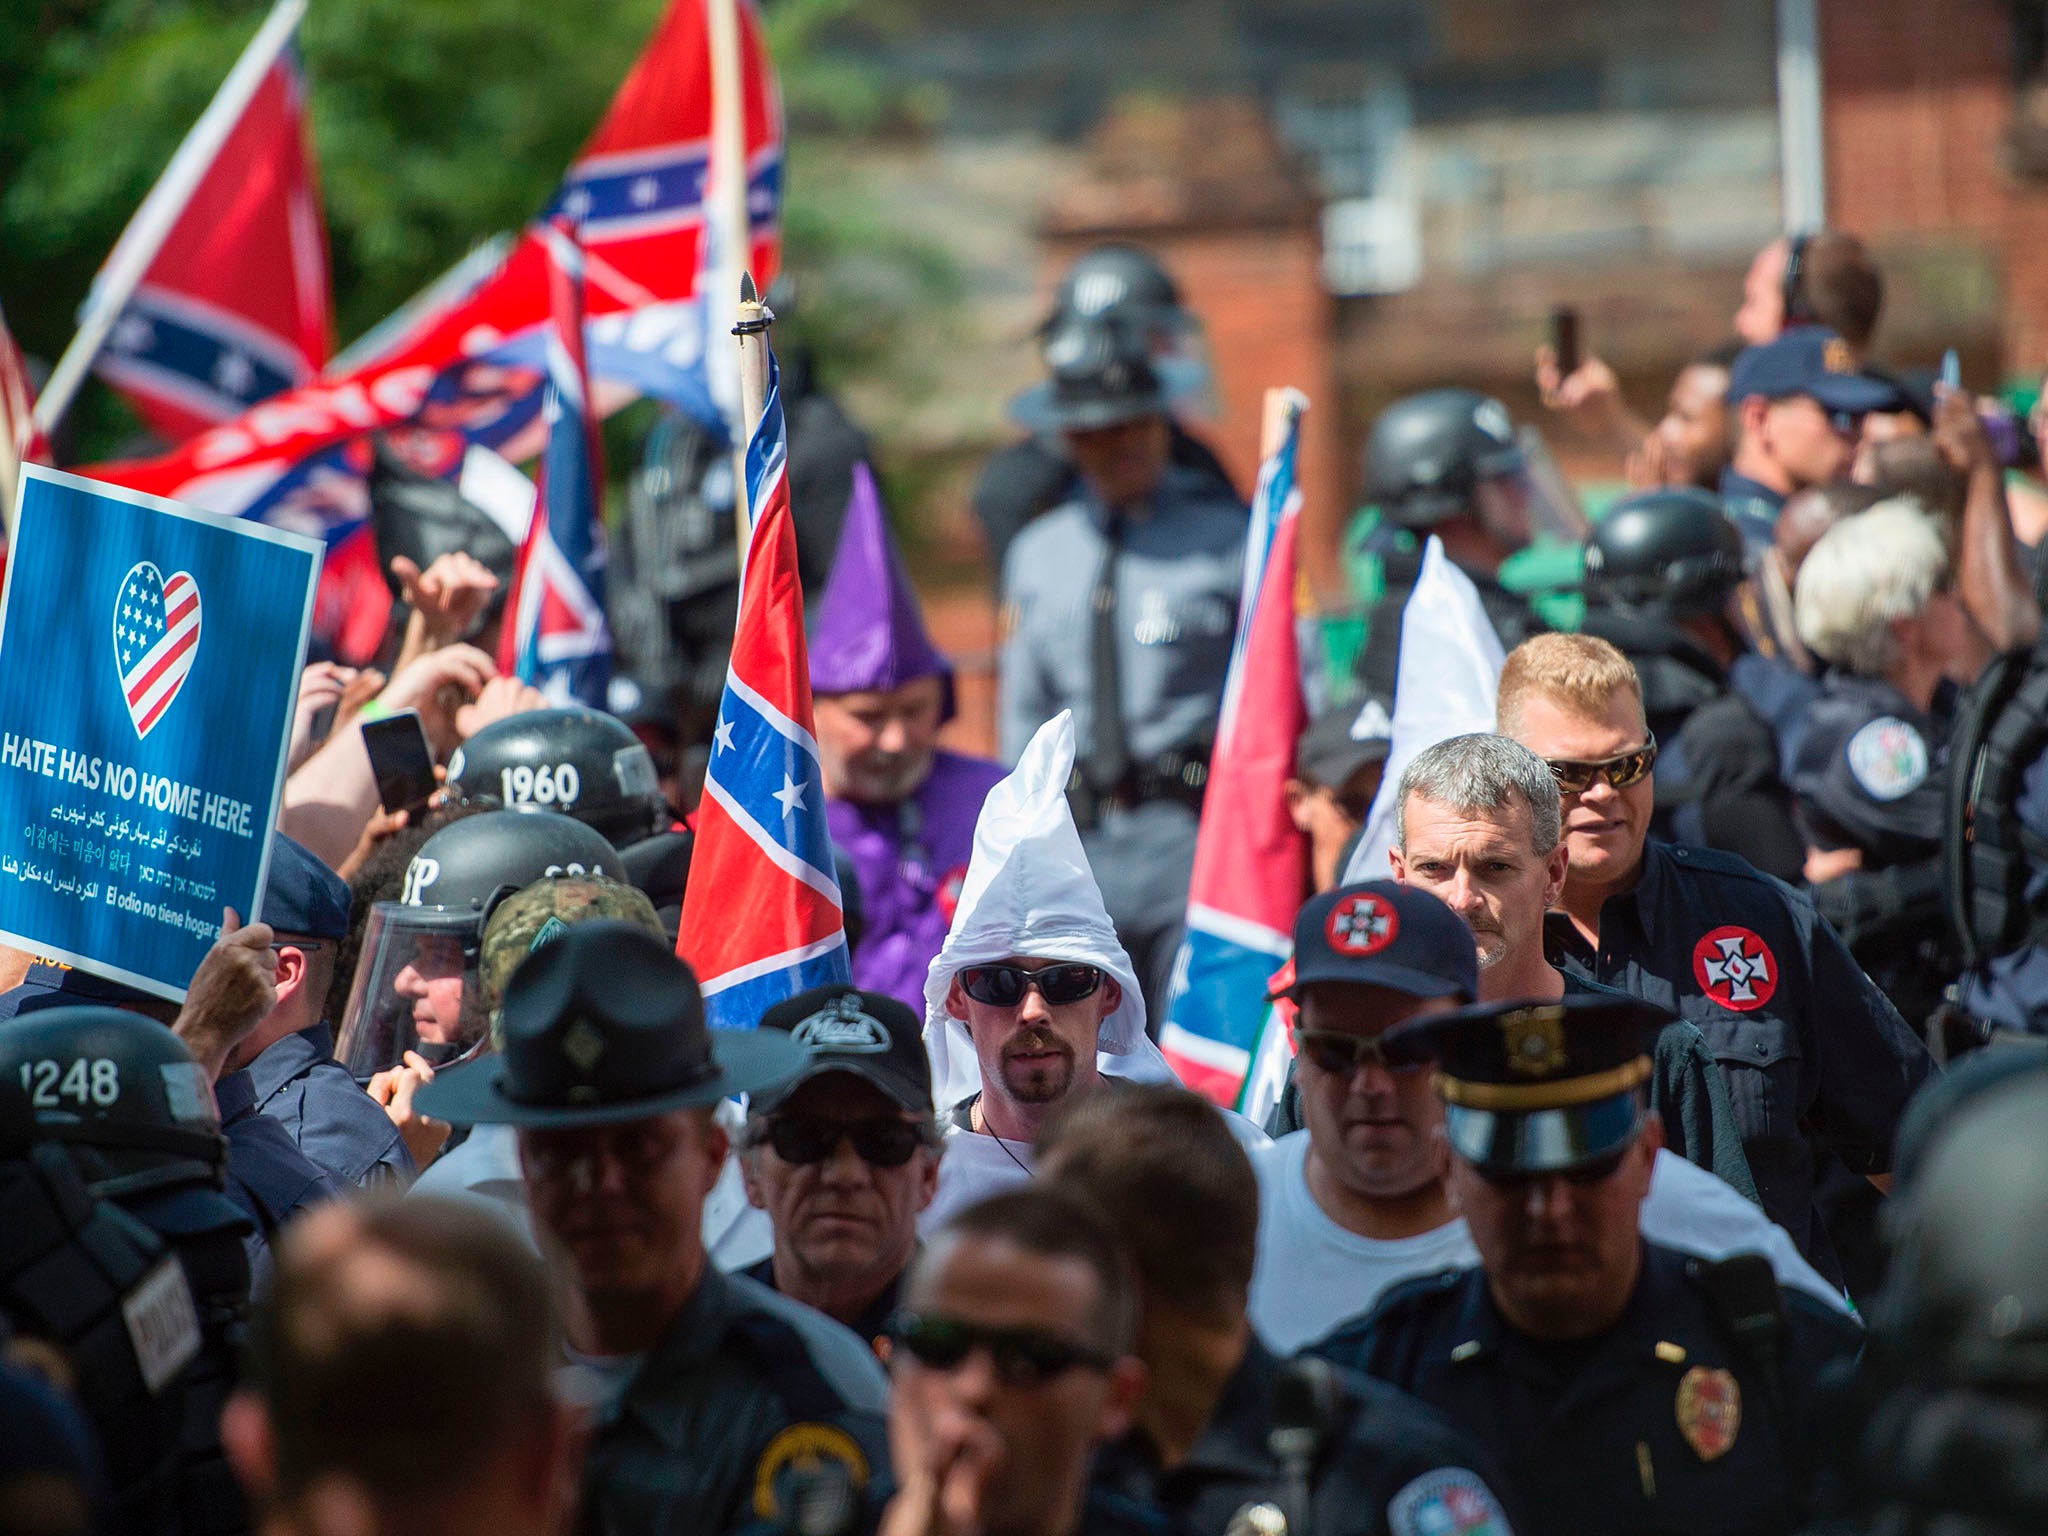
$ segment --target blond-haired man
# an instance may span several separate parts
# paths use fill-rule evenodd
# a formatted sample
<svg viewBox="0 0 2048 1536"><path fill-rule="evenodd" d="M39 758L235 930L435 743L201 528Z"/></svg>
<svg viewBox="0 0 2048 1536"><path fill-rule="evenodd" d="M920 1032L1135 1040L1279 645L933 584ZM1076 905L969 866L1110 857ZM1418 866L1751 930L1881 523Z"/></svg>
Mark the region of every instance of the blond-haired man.
<svg viewBox="0 0 2048 1536"><path fill-rule="evenodd" d="M1644 721L1640 686L1632 666L1614 646L1590 636L1548 633L1517 646L1502 669L1497 704L1499 729L1545 760L1561 788L1568 862L1564 891L1546 933L1551 960L1567 971L1665 1005L1699 1027L1723 1068L1762 1204L1822 1273L1838 1279L1843 1271L1816 1207L1816 1141L1846 1168L1882 1186L1888 1172L1894 1131L1908 1099L1934 1068L1926 1050L1804 895L1729 854L1648 840L1656 746Z"/></svg>

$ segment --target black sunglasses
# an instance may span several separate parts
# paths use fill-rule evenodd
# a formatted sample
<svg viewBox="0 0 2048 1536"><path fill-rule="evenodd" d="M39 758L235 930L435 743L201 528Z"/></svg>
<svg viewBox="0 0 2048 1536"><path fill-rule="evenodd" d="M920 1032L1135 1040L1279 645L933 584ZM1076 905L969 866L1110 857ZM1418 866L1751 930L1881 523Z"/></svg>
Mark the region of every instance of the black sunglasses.
<svg viewBox="0 0 2048 1536"><path fill-rule="evenodd" d="M1014 1008L1022 1004L1028 989L1035 986L1049 1006L1076 1003L1092 995L1100 988L1104 973L1099 967L1082 963L1054 963L1034 970L1004 963L969 967L960 973L961 986L969 997L991 1007Z"/></svg>
<svg viewBox="0 0 2048 1536"><path fill-rule="evenodd" d="M1628 788L1651 774L1658 752L1656 740L1651 733L1642 746L1608 758L1591 761L1560 759L1543 759L1562 793L1571 794L1584 793L1596 780L1603 779L1615 789Z"/></svg>
<svg viewBox="0 0 2048 1536"><path fill-rule="evenodd" d="M901 1168L929 1138L925 1127L916 1122L879 1118L853 1123L845 1123L772 1116L758 1139L769 1144L783 1161L795 1165L816 1164L831 1156L842 1140L850 1141L857 1156L874 1167Z"/></svg>
<svg viewBox="0 0 2048 1536"><path fill-rule="evenodd" d="M1322 1072L1348 1077L1362 1066L1375 1065L1391 1073L1410 1073L1428 1065L1428 1061L1400 1062L1388 1057L1379 1038L1370 1038L1345 1032L1303 1029L1296 1032L1297 1050Z"/></svg>
<svg viewBox="0 0 2048 1536"><path fill-rule="evenodd" d="M998 1376L1005 1385L1018 1388L1036 1387L1076 1367L1104 1372L1114 1364L1114 1356L1099 1348L1028 1329L986 1328L952 1318L902 1311L891 1317L886 1330L888 1338L924 1365L943 1371L955 1370L977 1349L987 1349Z"/></svg>

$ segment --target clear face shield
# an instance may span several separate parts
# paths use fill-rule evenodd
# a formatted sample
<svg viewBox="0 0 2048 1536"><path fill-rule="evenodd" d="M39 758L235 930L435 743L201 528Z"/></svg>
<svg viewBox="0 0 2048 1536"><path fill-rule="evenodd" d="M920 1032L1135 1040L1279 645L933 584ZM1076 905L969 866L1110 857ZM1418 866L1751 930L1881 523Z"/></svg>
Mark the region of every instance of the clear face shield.
<svg viewBox="0 0 2048 1536"><path fill-rule="evenodd" d="M361 954L335 1045L335 1057L359 1080L403 1063L407 1051L416 1052L437 1069L486 1049L490 1030L477 975L477 948L482 919L472 911L375 903L365 928Z"/></svg>
<svg viewBox="0 0 2048 1536"><path fill-rule="evenodd" d="M1524 425L1515 435L1522 462L1520 470L1489 483L1519 503L1519 510L1503 512L1511 520L1519 520L1522 543L1538 542L1582 545L1591 525L1580 502L1549 451L1539 431Z"/></svg>

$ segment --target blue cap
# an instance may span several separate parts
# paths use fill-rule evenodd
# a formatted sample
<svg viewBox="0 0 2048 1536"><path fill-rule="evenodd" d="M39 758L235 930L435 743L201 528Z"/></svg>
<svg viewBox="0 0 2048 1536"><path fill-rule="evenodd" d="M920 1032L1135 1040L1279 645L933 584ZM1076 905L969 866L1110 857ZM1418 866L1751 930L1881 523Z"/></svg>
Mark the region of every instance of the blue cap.
<svg viewBox="0 0 2048 1536"><path fill-rule="evenodd" d="M1294 924L1294 979L1286 994L1292 996L1305 986L1322 983L1346 983L1379 986L1417 997L1473 1000L1477 995L1478 969L1476 943L1468 925L1444 903L1426 891L1387 880L1347 884L1312 898L1300 910Z"/></svg>
<svg viewBox="0 0 2048 1536"><path fill-rule="evenodd" d="M1787 331L1769 343L1744 349L1732 363L1727 398L1733 404L1755 395L1774 400L1803 395L1815 400L1829 411L1855 415L1908 408L1896 385L1861 372L1847 343L1835 332L1821 327L1803 326Z"/></svg>
<svg viewBox="0 0 2048 1536"><path fill-rule="evenodd" d="M81 1003L102 1003L121 1008L138 1003L161 1004L164 1000L123 984L53 960L37 960L28 967L19 985L0 993L0 1022L49 1008L76 1006Z"/></svg>
<svg viewBox="0 0 2048 1536"><path fill-rule="evenodd" d="M327 940L342 940L350 931L350 897L347 885L312 852L280 832L272 831L268 878L259 916L277 932Z"/></svg>

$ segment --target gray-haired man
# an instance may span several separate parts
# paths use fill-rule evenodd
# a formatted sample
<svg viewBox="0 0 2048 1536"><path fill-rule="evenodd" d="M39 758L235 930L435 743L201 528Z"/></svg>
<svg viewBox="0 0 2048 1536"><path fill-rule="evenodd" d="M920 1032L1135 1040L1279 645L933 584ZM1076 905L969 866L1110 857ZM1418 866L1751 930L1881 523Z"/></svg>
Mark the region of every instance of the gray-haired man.
<svg viewBox="0 0 2048 1536"><path fill-rule="evenodd" d="M1389 858L1395 880L1430 891L1466 921L1478 945L1480 1001L1556 1001L1567 995L1614 990L1566 976L1546 960L1543 950L1543 915L1562 893L1566 872L1559 789L1546 763L1509 737L1473 733L1439 742L1412 759L1397 786L1395 840ZM1658 1036L1651 1103L1664 1122L1666 1144L1674 1153L1713 1172L1754 1201L1756 1194L1720 1069L1696 1026L1674 1020ZM1275 1119L1296 1107L1292 1086Z"/></svg>

